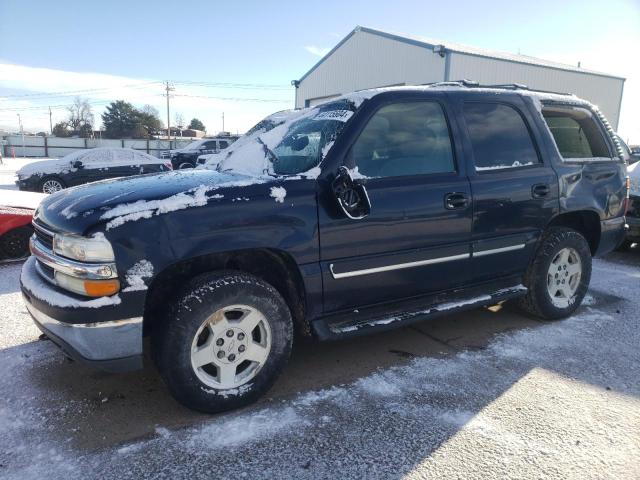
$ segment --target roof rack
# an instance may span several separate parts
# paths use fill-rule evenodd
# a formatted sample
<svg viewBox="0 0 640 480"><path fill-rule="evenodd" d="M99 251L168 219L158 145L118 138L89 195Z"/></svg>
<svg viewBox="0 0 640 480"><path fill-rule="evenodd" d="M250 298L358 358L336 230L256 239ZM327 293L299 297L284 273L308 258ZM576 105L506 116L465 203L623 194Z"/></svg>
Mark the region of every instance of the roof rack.
<svg viewBox="0 0 640 480"><path fill-rule="evenodd" d="M503 84L480 84L479 82L466 79L459 80L440 82L430 83L424 85L433 86L458 86L470 88L487 88L511 90L524 90L532 92L562 95L573 95L565 92L557 92L531 88L526 85L517 83Z"/></svg>

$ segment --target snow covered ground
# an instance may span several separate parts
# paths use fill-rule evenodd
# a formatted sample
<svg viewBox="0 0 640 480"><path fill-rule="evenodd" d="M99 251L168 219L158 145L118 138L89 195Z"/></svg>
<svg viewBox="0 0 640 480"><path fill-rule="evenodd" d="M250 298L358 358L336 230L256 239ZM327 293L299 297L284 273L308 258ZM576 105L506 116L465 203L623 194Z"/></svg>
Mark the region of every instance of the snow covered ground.
<svg viewBox="0 0 640 480"><path fill-rule="evenodd" d="M153 368L124 375L105 374L68 361L49 341L41 341L21 302L18 286L20 264L0 267L0 477L9 479L56 478L444 478L640 478L640 250L595 261L592 285L586 304L570 319L546 325L523 316L509 307L469 312L380 335L336 343L306 345L294 352L291 365L266 399L241 411L209 417L185 410L170 398Z"/></svg>

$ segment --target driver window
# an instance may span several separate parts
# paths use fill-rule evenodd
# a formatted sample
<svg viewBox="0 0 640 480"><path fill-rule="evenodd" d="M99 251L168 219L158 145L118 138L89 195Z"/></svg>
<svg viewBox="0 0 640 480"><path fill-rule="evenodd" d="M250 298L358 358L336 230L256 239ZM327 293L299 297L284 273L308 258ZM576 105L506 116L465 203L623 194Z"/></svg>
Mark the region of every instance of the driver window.
<svg viewBox="0 0 640 480"><path fill-rule="evenodd" d="M455 172L455 167L449 130L441 105L435 102L416 101L387 105L378 110L365 127L351 150L351 163L358 168L359 173L371 177L385 177L429 174Z"/></svg>

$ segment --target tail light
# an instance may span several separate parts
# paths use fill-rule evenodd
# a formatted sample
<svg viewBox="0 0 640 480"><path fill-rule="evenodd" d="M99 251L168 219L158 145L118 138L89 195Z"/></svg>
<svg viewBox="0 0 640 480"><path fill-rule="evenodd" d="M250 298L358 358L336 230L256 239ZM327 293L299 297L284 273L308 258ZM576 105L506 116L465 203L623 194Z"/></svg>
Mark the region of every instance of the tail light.
<svg viewBox="0 0 640 480"><path fill-rule="evenodd" d="M165 167L169 170L172 170L173 169L172 164L171 162L166 162L168 163L164 163Z"/></svg>

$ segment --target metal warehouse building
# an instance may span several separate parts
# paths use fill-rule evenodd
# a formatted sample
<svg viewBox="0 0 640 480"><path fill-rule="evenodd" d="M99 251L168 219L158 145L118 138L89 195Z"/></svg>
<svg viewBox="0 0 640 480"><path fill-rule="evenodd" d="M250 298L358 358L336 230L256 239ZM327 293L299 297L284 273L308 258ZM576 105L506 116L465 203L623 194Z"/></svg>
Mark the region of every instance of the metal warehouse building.
<svg viewBox="0 0 640 480"><path fill-rule="evenodd" d="M348 92L375 87L422 84L465 79L476 81L482 84L523 84L531 88L560 92L573 93L596 104L617 130L623 91L624 78L522 55L497 52L446 42L390 33L370 28L358 26L341 41L298 81L292 82L296 87L296 107L312 106Z"/></svg>

